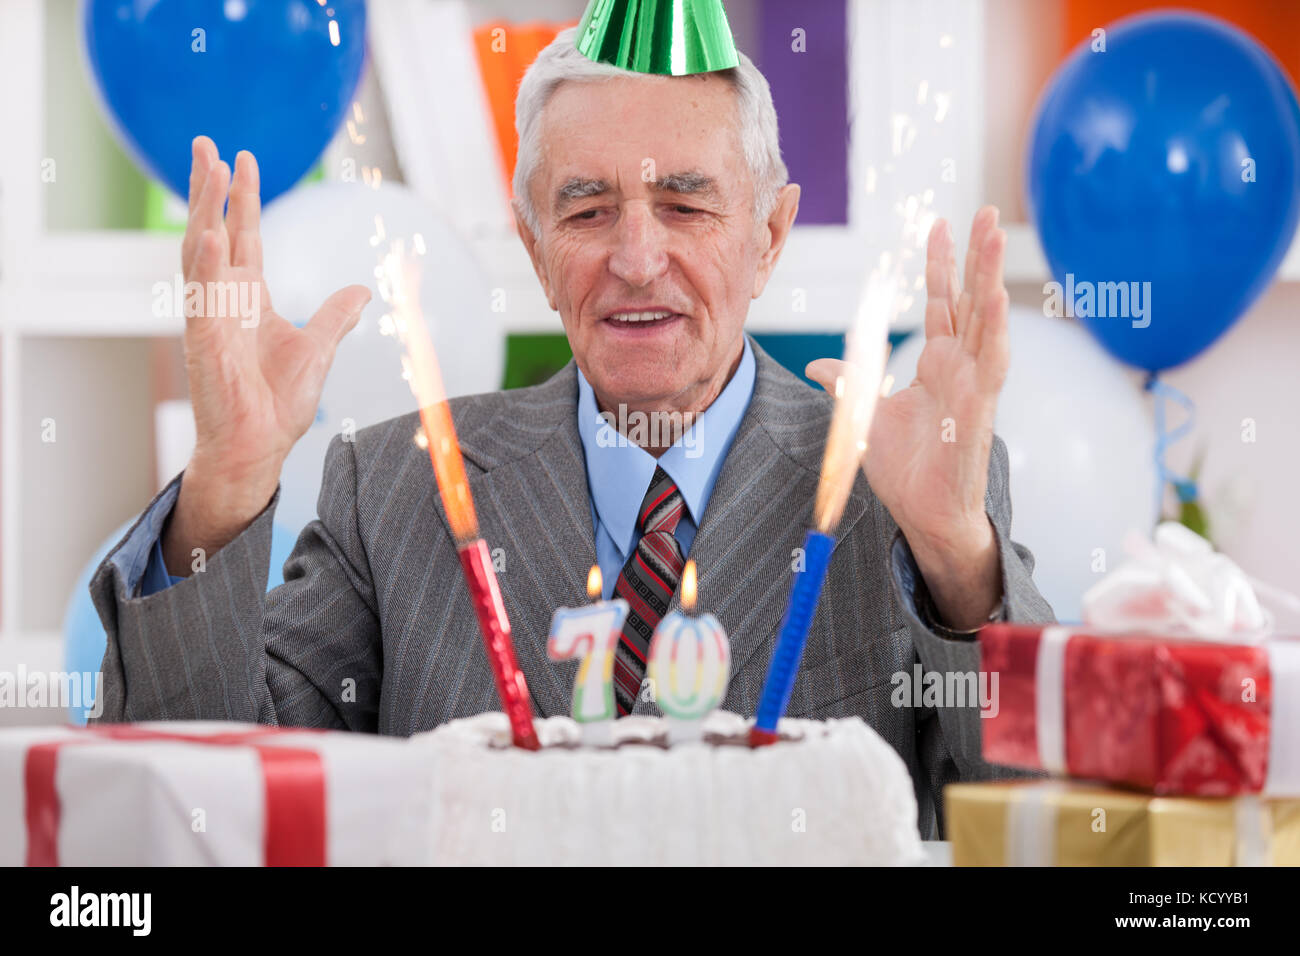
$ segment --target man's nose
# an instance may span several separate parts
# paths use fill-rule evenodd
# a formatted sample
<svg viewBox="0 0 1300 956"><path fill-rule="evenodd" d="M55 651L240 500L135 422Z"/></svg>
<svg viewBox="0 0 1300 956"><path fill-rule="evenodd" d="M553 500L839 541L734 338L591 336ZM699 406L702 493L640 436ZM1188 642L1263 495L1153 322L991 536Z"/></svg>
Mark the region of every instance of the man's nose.
<svg viewBox="0 0 1300 956"><path fill-rule="evenodd" d="M614 246L609 265L611 272L635 288L646 286L663 274L668 268L667 238L661 225L655 218L647 203L633 202L627 204L621 212L615 229Z"/></svg>

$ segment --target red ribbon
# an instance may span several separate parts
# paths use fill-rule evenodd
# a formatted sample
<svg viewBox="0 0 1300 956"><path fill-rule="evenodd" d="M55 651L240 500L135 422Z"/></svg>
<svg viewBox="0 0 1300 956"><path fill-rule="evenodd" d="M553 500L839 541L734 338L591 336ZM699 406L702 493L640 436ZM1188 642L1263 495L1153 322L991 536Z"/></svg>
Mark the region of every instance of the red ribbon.
<svg viewBox="0 0 1300 956"><path fill-rule="evenodd" d="M87 727L76 732L82 739L62 739L36 744L28 750L25 760L27 866L58 866L58 836L62 807L56 783L57 755L64 746L112 740L135 741L170 741L209 746L252 746L260 758L265 788L264 861L266 866L322 866L326 864L326 802L324 769L319 753L311 749L261 745L256 740L286 733L321 733L313 729L273 727L200 736L149 730L127 725Z"/></svg>

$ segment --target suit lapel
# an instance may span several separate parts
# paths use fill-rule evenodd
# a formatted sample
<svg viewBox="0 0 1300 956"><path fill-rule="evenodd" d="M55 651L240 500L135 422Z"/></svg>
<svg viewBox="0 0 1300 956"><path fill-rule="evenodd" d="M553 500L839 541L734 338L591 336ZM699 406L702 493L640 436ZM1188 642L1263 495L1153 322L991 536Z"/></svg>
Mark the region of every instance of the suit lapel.
<svg viewBox="0 0 1300 956"><path fill-rule="evenodd" d="M541 386L498 394L487 414L467 404L464 417L469 419L460 436L462 455L479 470L469 468L469 479L483 538L493 552L501 590L510 617L516 654L539 715L568 714L576 665L555 664L546 657L546 642L554 609L586 603L586 576L595 559L594 533L583 455L577 431L576 410L577 388L576 367L572 362ZM441 498L436 504L445 522Z"/></svg>
<svg viewBox="0 0 1300 956"><path fill-rule="evenodd" d="M731 678L725 707L743 710L738 701L757 699L791 585L793 564L810 523L824 443L832 405L824 393L814 391L771 358L751 339L756 361L755 391L708 503L691 550L700 574L700 610L713 613L729 634L732 655ZM841 520L836 542L846 536L867 508L866 481L861 475ZM635 713L657 713L656 708L639 705ZM679 608L679 595L673 596L673 609ZM828 630L820 635L829 642Z"/></svg>

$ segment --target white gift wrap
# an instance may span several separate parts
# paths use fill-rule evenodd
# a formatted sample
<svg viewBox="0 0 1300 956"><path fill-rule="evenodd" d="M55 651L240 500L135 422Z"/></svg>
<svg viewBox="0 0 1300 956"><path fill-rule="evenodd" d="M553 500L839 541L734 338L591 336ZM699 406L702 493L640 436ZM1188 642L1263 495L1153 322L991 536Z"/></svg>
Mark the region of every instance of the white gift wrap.
<svg viewBox="0 0 1300 956"><path fill-rule="evenodd" d="M265 784L261 761L254 746L95 738L71 728L12 728L0 732L0 865L23 865L27 860L26 755L33 744L63 740L71 741L58 750L55 781L61 804L57 859L63 865L263 865ZM330 865L409 865L421 862L428 840L428 774L403 740L343 732L288 732L257 738L257 745L314 750L320 754L325 778L326 860ZM139 729L198 737L268 730L260 725L216 722L157 722L132 725Z"/></svg>

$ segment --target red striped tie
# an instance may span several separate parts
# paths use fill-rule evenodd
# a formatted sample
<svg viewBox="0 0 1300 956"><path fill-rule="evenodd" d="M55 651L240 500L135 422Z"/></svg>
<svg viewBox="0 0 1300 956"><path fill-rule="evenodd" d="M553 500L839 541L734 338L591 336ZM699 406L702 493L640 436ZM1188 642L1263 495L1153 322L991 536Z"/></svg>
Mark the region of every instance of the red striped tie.
<svg viewBox="0 0 1300 956"><path fill-rule="evenodd" d="M638 517L639 540L616 581L615 594L628 602L629 608L614 661L614 690L619 717L631 713L645 673L648 647L655 628L668 609L671 598L679 583L684 563L681 547L674 535L684 506L682 494L662 467L656 467L650 486L643 500Z"/></svg>

